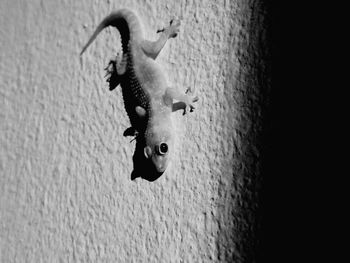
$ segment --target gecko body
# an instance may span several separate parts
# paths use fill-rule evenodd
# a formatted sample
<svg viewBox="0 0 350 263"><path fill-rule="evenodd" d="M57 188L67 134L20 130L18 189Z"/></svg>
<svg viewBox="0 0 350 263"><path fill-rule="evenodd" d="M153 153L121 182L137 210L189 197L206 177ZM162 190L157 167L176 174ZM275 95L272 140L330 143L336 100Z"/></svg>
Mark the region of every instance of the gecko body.
<svg viewBox="0 0 350 263"><path fill-rule="evenodd" d="M110 90L112 90L120 84L122 91L125 109L130 119L131 127L125 130L124 136L135 136L136 140L136 149L133 157L134 163L134 170L132 174L132 179L139 176L152 181L156 179L163 174L167 167L174 148L174 140L175 134L170 116L172 112L180 109L184 110L184 115L188 110L193 111L193 103L199 99L181 92L176 88L169 86L160 66L155 61L158 55L168 39L176 37L179 31L180 21L176 20L172 20L169 26L161 30L160 38L155 41L151 41L144 39L140 23L135 13L127 9L120 9L104 18L95 31L81 52L81 56L102 30L109 26L116 27L120 33L122 48L122 55L111 61L106 68Z"/></svg>

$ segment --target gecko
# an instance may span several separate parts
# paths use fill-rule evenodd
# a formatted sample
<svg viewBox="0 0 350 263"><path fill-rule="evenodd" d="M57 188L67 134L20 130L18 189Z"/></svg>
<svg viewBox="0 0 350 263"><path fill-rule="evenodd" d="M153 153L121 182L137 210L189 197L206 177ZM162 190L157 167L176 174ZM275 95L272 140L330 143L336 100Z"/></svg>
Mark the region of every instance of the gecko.
<svg viewBox="0 0 350 263"><path fill-rule="evenodd" d="M136 140L136 147L133 157L134 169L131 175L132 180L139 176L150 181L154 181L164 173L171 159L171 155L174 151L175 132L172 122L171 113L182 109L184 114L194 111L194 102L198 101L198 97L193 95L190 88L183 92L177 87L169 85L160 65L155 61L168 39L174 38L178 35L181 22L177 19L172 19L167 27L157 31L160 35L157 40L151 41L144 38L140 22L136 14L128 9L120 9L106 16L100 23L82 50L80 56L84 53L89 46L103 29L110 26L117 28L120 34L122 54L118 54L115 59L110 61L106 68L110 91L121 85L124 106L129 118L131 126L124 131L123 136L133 136Z"/></svg>

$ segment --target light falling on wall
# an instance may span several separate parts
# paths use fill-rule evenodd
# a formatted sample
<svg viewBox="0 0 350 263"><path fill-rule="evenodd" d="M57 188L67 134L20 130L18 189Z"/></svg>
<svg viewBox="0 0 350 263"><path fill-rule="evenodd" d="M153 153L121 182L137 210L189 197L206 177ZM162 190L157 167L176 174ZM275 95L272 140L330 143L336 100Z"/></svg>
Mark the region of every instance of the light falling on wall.
<svg viewBox="0 0 350 263"><path fill-rule="evenodd" d="M255 233L259 224L257 216L260 184L261 156L260 141L265 99L269 84L264 66L267 49L262 48L264 43L265 23L262 1L199 1L31 1L16 0L0 2L1 35L0 56L0 119L1 125L0 150L0 262L192 262L252 262L258 243ZM131 181L132 159L135 143L122 136L129 123L124 107L120 89L110 92L104 78L104 68L120 48L118 32L112 28L103 31L80 61L79 52L103 17L122 6L135 10L143 23L144 33L149 39L157 39L156 31L166 25L174 15L182 18L180 33L176 38L170 40L158 58L171 84L179 86L183 91L192 86L200 99L194 112L185 116L178 112L173 114L178 138L176 153L170 167L162 177L152 183L138 178Z"/></svg>

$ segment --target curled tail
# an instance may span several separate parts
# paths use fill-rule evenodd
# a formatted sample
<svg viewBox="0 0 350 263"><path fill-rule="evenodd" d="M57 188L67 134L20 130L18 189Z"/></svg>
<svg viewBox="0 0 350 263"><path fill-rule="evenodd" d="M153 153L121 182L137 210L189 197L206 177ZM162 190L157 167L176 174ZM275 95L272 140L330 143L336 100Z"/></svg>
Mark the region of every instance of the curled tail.
<svg viewBox="0 0 350 263"><path fill-rule="evenodd" d="M83 54L88 47L102 30L107 27L110 26L116 27L119 31L121 36L123 52L127 49L127 46L130 39L132 40L141 39L142 35L141 27L138 19L134 12L130 10L126 9L121 9L112 13L103 19L101 23L98 26L93 34L90 38L87 43L81 51L80 56Z"/></svg>

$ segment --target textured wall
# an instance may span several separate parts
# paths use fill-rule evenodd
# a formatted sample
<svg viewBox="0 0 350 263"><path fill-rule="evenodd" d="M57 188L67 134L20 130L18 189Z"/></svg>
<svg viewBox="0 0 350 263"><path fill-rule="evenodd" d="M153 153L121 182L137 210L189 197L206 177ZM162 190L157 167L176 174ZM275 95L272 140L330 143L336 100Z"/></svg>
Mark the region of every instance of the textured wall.
<svg viewBox="0 0 350 263"><path fill-rule="evenodd" d="M0 2L0 85L0 262L251 262L258 242L256 238L260 159L259 141L266 83L264 76L263 30L264 18L263 8L258 1L214 1L204 0L154 1L42 1L6 0ZM176 157L164 175L153 183L140 179L130 180L135 143L121 135L129 124L124 109L120 90L108 91L103 69L118 49L118 35L114 29L107 29L100 35L80 61L79 52L101 19L110 12L121 7L129 7L137 12L144 23L145 36L156 39L156 30L167 24L173 15L182 16L182 27L178 37L171 40L158 58L168 75L169 82L182 88L193 87L200 98L195 112L184 117L179 112L174 114L179 140Z"/></svg>

